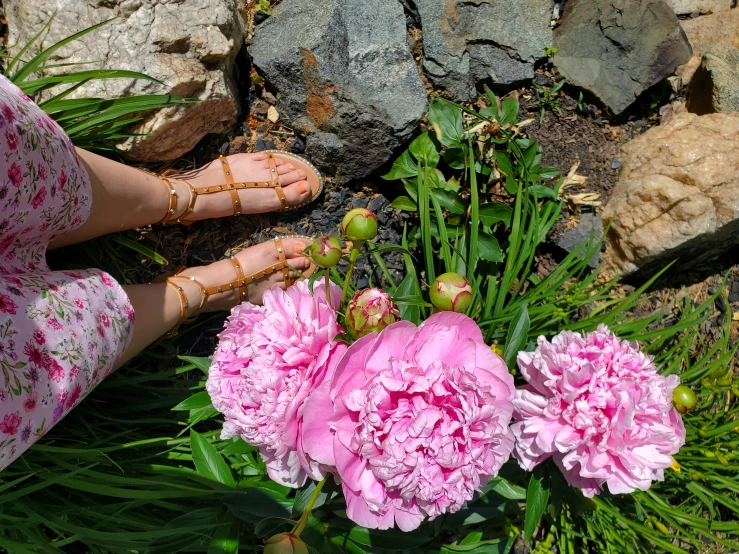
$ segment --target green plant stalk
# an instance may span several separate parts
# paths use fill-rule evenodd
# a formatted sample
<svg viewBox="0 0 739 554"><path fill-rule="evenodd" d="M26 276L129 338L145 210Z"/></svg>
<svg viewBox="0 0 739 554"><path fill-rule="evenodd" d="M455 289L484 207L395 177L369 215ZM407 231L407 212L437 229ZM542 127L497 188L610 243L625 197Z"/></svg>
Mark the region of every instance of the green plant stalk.
<svg viewBox="0 0 739 554"><path fill-rule="evenodd" d="M365 241L353 241L349 260L349 264L346 275L345 275L340 306L343 308L345 306L346 298L348 292L352 274L357 260L360 254L361 248Z"/></svg>
<svg viewBox="0 0 739 554"><path fill-rule="evenodd" d="M310 498L303 513L298 521L293 528L292 533L297 537L299 537L305 526L310 516L313 507L321 491L331 474L327 474L317 485Z"/></svg>
<svg viewBox="0 0 739 554"><path fill-rule="evenodd" d="M330 280L330 274L329 270L325 270L324 278L325 278L326 301L329 306L331 305L330 288L331 281Z"/></svg>

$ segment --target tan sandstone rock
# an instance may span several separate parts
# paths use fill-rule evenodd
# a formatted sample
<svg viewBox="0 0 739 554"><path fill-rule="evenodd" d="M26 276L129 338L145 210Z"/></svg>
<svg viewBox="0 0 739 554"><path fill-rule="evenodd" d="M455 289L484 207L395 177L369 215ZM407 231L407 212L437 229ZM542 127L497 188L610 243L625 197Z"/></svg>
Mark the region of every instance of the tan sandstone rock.
<svg viewBox="0 0 739 554"><path fill-rule="evenodd" d="M681 20L680 24L686 35L693 51L692 59L676 68L675 74L680 78L680 86L684 87L688 85L701 64L703 54L714 48L721 47L734 47L739 48L739 8L734 8L691 19Z"/></svg>
<svg viewBox="0 0 739 554"><path fill-rule="evenodd" d="M74 93L75 97L113 97L137 94L169 94L197 98L201 102L182 105L174 105L149 114L132 132L151 135L129 139L119 146L126 156L141 161L171 160L187 152L207 134L223 132L234 123L238 110L238 98L232 74L233 61L242 43L243 26L239 0L3 0L10 36L11 52L15 52L40 30L55 11L55 18L39 46L46 47L93 24L112 18L117 19L58 50L47 63L100 62L81 67L85 69L100 68L123 69L139 71L163 81L165 86L150 82L121 79L89 82Z"/></svg>
<svg viewBox="0 0 739 554"><path fill-rule="evenodd" d="M725 113L700 116L690 113L681 113L674 116L664 125L653 128L625 145L622 174L603 213L604 224L612 222L607 237L605 268L607 272L624 274L638 270L651 271L676 258L682 263L692 264L721 253L739 241L739 113Z"/></svg>

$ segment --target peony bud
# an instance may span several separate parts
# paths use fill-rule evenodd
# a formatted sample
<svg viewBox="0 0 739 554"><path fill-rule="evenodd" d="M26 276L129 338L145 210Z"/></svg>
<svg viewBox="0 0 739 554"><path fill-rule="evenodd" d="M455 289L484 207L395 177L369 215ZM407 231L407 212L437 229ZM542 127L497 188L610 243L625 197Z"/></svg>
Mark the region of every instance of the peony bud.
<svg viewBox="0 0 739 554"><path fill-rule="evenodd" d="M430 298L431 302L436 309L442 311L451 311L462 313L468 308L473 298L471 285L466 278L459 274L454 272L450 272L440 275L433 283L430 290Z"/></svg>
<svg viewBox="0 0 739 554"><path fill-rule="evenodd" d="M311 246L304 251L319 267L328 268L336 266L340 261L342 253L341 244L336 237L324 236L315 240Z"/></svg>
<svg viewBox="0 0 739 554"><path fill-rule="evenodd" d="M360 338L372 332L379 332L389 325L399 320L399 310L385 291L374 288L357 291L350 300L347 306L345 321L345 326L350 335L355 338Z"/></svg>
<svg viewBox="0 0 739 554"><path fill-rule="evenodd" d="M268 540L264 549L264 554L308 554L308 549L305 543L298 537L290 533L282 533L274 536Z"/></svg>
<svg viewBox="0 0 739 554"><path fill-rule="evenodd" d="M690 388L684 385L680 385L673 390L673 404L677 411L684 414L691 410L697 404L697 396Z"/></svg>
<svg viewBox="0 0 739 554"><path fill-rule="evenodd" d="M341 226L342 233L348 238L352 240L372 240L377 234L378 224L375 215L369 210L362 208L357 208L348 212L343 219Z"/></svg>

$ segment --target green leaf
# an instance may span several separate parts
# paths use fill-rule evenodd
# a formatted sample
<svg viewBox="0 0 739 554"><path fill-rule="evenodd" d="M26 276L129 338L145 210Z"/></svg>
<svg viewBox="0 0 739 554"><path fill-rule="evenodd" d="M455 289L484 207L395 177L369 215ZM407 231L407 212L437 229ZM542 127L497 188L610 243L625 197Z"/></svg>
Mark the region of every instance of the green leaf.
<svg viewBox="0 0 739 554"><path fill-rule="evenodd" d="M513 318L507 332L504 355L503 357L508 367L512 368L515 366L517 354L527 343L530 324L527 307L525 302Z"/></svg>
<svg viewBox="0 0 739 554"><path fill-rule="evenodd" d="M464 149L460 147L456 147L452 148L446 148L444 155L444 160L447 165L454 169L463 169L465 166L466 157L466 153Z"/></svg>
<svg viewBox="0 0 739 554"><path fill-rule="evenodd" d="M461 108L457 105L437 97L431 100L429 107L429 120L436 133L437 138L441 144L449 148L461 148L461 138L463 131L462 117Z"/></svg>
<svg viewBox="0 0 739 554"><path fill-rule="evenodd" d="M514 172L513 166L509 156L505 151L495 149L494 154L498 168L500 172L507 176L513 174Z"/></svg>
<svg viewBox="0 0 739 554"><path fill-rule="evenodd" d="M513 484L501 477L490 478L490 481L482 488L482 493L486 494L491 491L504 498L511 500L522 500L526 498L526 491L521 487Z"/></svg>
<svg viewBox="0 0 739 554"><path fill-rule="evenodd" d="M490 227L500 222L504 223L506 227L510 227L511 223L512 213L513 211L511 207L501 203L488 203L480 205L479 219L485 226Z"/></svg>
<svg viewBox="0 0 739 554"><path fill-rule="evenodd" d="M25 79L29 75L33 73L57 50L63 46L83 36L88 33L93 31L115 19L113 18L91 26L65 38L39 53L33 58L19 69L13 76L9 78L13 83L17 85Z"/></svg>
<svg viewBox="0 0 739 554"><path fill-rule="evenodd" d="M442 207L453 213L460 215L464 214L466 211L466 206L461 196L454 192L447 190L436 188L430 191L431 195L437 200Z"/></svg>
<svg viewBox="0 0 739 554"><path fill-rule="evenodd" d="M220 454L212 444L200 434L192 429L190 431L190 439L193 461L199 474L205 477L224 484L230 487L235 487L236 484L230 469Z"/></svg>
<svg viewBox="0 0 739 554"><path fill-rule="evenodd" d="M361 545L382 549L401 550L405 550L419 547L429 542L431 538L420 534L419 532L403 532L398 529L382 530L375 529L371 530L355 525L341 535Z"/></svg>
<svg viewBox="0 0 739 554"><path fill-rule="evenodd" d="M53 75L32 80L27 80L23 82L21 87L25 94L30 96L42 90L66 83L76 83L93 79L98 80L103 80L119 78L140 79L156 82L163 85L164 83L150 76L140 72L127 70L99 70L92 70L80 71L58 75Z"/></svg>
<svg viewBox="0 0 739 554"><path fill-rule="evenodd" d="M209 544L207 554L238 554L240 541L239 539L240 523L237 519L232 522L219 526Z"/></svg>
<svg viewBox="0 0 739 554"><path fill-rule="evenodd" d="M162 256L138 242L125 237L119 234L112 234L111 239L151 259L161 265L168 265L168 260Z"/></svg>
<svg viewBox="0 0 739 554"><path fill-rule="evenodd" d="M413 276L409 272L397 288L395 295L397 297L413 297L417 296L418 286ZM420 324L420 311L418 306L409 304L400 304L399 306L400 316L402 320L410 321L417 325Z"/></svg>
<svg viewBox="0 0 739 554"><path fill-rule="evenodd" d="M480 231L478 238L478 254L479 258L487 261L496 263L501 262L504 260L503 252L496 238L490 234Z"/></svg>
<svg viewBox="0 0 739 554"><path fill-rule="evenodd" d="M311 480L308 484L303 487L296 492L295 499L292 510L293 515L297 515L298 516L304 512L311 497L317 486L316 482ZM313 510L323 505L326 501L328 497L328 491L322 490L319 494L313 506Z"/></svg>
<svg viewBox="0 0 739 554"><path fill-rule="evenodd" d="M501 110L500 123L503 124L509 123L513 125L516 121L519 109L519 104L517 99L513 97L507 97L502 103Z"/></svg>
<svg viewBox="0 0 739 554"><path fill-rule="evenodd" d="M224 494L224 503L231 513L235 516L253 525L265 518L271 517L282 518L289 518L291 503L284 496L273 490L264 486L244 488L240 486L237 491Z"/></svg>
<svg viewBox="0 0 739 554"><path fill-rule="evenodd" d="M431 167L436 167L440 158L437 148L427 132L420 135L410 143L408 150L415 158L422 161L424 166Z"/></svg>
<svg viewBox="0 0 739 554"><path fill-rule="evenodd" d="M526 541L530 541L546 509L549 498L549 489L544 487L541 480L532 474L528 486L526 498L526 508L524 530L524 534Z"/></svg>
<svg viewBox="0 0 739 554"><path fill-rule="evenodd" d="M407 149L403 154L396 159L393 164L390 171L381 177L387 181L416 176L417 172L417 166Z"/></svg>
<svg viewBox="0 0 739 554"><path fill-rule="evenodd" d="M208 375L209 370L211 363L210 358L204 357L200 357L186 356L182 355L178 357L179 359L186 362L192 363L204 373Z"/></svg>
<svg viewBox="0 0 739 554"><path fill-rule="evenodd" d="M207 391L201 391L184 400L171 409L174 411L194 410L213 406L212 405L210 397Z"/></svg>
<svg viewBox="0 0 739 554"><path fill-rule="evenodd" d="M532 185L528 187L530 191L536 194L540 198L549 198L553 200L557 199L556 193L550 188L543 185Z"/></svg>
<svg viewBox="0 0 739 554"><path fill-rule="evenodd" d="M411 211L413 212L418 211L418 207L416 203L407 196L399 196L391 204L394 209L405 211Z"/></svg>

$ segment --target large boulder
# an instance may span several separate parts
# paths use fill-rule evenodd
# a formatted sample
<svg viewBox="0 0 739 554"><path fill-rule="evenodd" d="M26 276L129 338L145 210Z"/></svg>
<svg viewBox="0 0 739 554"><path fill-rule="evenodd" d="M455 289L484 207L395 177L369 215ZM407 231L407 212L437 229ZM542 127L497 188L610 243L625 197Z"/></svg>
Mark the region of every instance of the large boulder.
<svg viewBox="0 0 739 554"><path fill-rule="evenodd" d="M288 116L300 133L307 135L307 152L319 168L334 175L343 183L366 176L389 159L397 148L413 134L427 108L426 92L408 46L403 8L397 0L322 0L285 0L274 9L272 16L256 28L254 40L249 50L255 65L271 87L280 93L280 112Z"/></svg>
<svg viewBox="0 0 739 554"><path fill-rule="evenodd" d="M733 0L665 0L677 15L683 15L717 13L726 11L732 8Z"/></svg>
<svg viewBox="0 0 739 554"><path fill-rule="evenodd" d="M700 66L690 82L687 98L687 107L688 111L699 114L718 112L739 112L739 48L731 47L718 47L711 50L704 55Z"/></svg>
<svg viewBox="0 0 739 554"><path fill-rule="evenodd" d="M551 16L551 0L518 0L514 2L503 2L499 0L416 0L416 6L423 32L424 69L430 80L437 86L446 90L457 100L466 101L475 99L477 86L483 83L501 86L511 85L533 78L534 63L545 57L545 50L552 45Z"/></svg>
<svg viewBox="0 0 739 554"><path fill-rule="evenodd" d="M692 48L694 55L701 55L718 46L730 46L739 47L739 8L734 8L729 10L686 20L680 22Z"/></svg>
<svg viewBox="0 0 739 554"><path fill-rule="evenodd" d="M688 61L691 55L690 46L674 12L663 0L568 0L559 27L555 30L554 41L557 52L552 60L567 82L592 92L616 114L620 113L633 103L642 92L673 73L677 66Z"/></svg>
<svg viewBox="0 0 739 554"><path fill-rule="evenodd" d="M690 113L681 113L674 116L664 125L654 127L625 145L622 174L603 213L604 223L612 222L607 237L606 267L616 273L651 272L677 257L682 264L695 264L720 254L739 241L739 114L712 114L701 116Z"/></svg>
<svg viewBox="0 0 739 554"><path fill-rule="evenodd" d="M220 133L235 123L238 107L238 96L232 76L232 63L242 43L242 20L237 0L181 0L177 2L117 0L3 0L10 33L9 43L15 45L15 52L38 32L55 12L54 21L37 46L46 47L93 24L112 18L117 19L58 50L47 63L99 62L82 68L128 69L143 72L164 82L164 86L152 82L123 79L89 82L74 92L74 97L114 97L138 94L170 94L200 99L198 103L170 106L150 114L130 132L150 135L130 139L118 147L130 158L143 161L172 160L190 150L208 133Z"/></svg>

